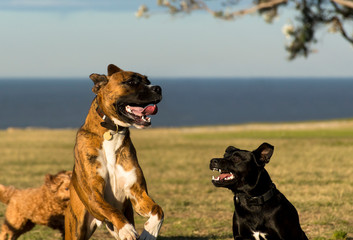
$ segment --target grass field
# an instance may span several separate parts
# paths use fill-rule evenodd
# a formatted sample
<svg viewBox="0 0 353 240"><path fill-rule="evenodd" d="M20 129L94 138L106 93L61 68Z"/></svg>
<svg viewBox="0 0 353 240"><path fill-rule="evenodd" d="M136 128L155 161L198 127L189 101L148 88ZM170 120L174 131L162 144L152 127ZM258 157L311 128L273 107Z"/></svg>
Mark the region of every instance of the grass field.
<svg viewBox="0 0 353 240"><path fill-rule="evenodd" d="M333 239L344 239L344 236L353 237L353 120L344 120L340 121L281 124L255 124L228 126L139 130L133 129L131 135L137 151L139 160L148 183L149 192L153 199L161 205L165 212L165 221L160 233L159 240L228 240L232 239L231 222L233 210L232 193L225 189L216 188L211 184L212 171L208 169L210 158L222 156L226 147L231 145L250 150L257 148L262 142L268 142L275 146L275 152L267 169L277 186L295 206L299 213L302 227L310 239L318 240ZM73 169L73 149L76 130L66 129L57 130L39 129L10 129L0 131L0 184L13 185L20 188L40 186L46 173L54 173L63 169ZM22 236L21 239L60 239L59 233L38 225L34 230ZM94 235L92 239L113 239L102 226ZM141 231L145 219L137 216L137 229ZM4 218L5 205L0 203L0 223Z"/></svg>

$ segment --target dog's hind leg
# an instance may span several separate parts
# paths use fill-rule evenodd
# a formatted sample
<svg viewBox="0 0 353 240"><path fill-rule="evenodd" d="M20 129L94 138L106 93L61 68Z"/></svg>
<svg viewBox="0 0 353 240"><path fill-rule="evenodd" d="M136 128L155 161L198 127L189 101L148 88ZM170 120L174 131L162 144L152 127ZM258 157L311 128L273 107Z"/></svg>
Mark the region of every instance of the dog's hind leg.
<svg viewBox="0 0 353 240"><path fill-rule="evenodd" d="M85 240L89 239L96 229L96 224L95 220L91 214L89 214L85 207L78 197L75 191L71 191L70 201L68 206L65 212L65 240Z"/></svg>
<svg viewBox="0 0 353 240"><path fill-rule="evenodd" d="M2 227L0 236L0 240L15 240L19 238L20 236L26 232L30 231L36 225L30 221L29 221L18 216L17 217L16 219L10 219L12 220L5 219L5 221Z"/></svg>
<svg viewBox="0 0 353 240"><path fill-rule="evenodd" d="M96 229L97 225L94 218L86 211L82 214L74 216L73 214L68 212L72 212L71 206L68 206L68 207L65 213L65 235L64 239L67 240L88 240L92 235Z"/></svg>
<svg viewBox="0 0 353 240"><path fill-rule="evenodd" d="M65 240L74 240L79 239L79 235L78 235L80 231L78 231L79 219L77 218L79 218L74 211L73 207L69 204L66 210L65 211Z"/></svg>
<svg viewBox="0 0 353 240"><path fill-rule="evenodd" d="M7 240L10 233L8 228L6 224L4 223L1 228L0 239L1 240Z"/></svg>

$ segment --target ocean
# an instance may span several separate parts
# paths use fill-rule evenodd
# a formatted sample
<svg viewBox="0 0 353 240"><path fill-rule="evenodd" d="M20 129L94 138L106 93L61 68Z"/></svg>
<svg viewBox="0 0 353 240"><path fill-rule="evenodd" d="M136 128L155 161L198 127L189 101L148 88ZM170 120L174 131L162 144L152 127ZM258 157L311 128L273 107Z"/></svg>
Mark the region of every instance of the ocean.
<svg viewBox="0 0 353 240"><path fill-rule="evenodd" d="M257 122L286 122L316 120L327 120L353 117L353 78L327 78L321 79L315 78L213 78L150 78L152 84L161 86L163 93L163 101L158 105L159 109L158 114L152 117L152 127L172 127L210 125L222 125ZM12 127L78 128L83 124L94 95L91 90L93 84L90 79L0 79L0 130Z"/></svg>

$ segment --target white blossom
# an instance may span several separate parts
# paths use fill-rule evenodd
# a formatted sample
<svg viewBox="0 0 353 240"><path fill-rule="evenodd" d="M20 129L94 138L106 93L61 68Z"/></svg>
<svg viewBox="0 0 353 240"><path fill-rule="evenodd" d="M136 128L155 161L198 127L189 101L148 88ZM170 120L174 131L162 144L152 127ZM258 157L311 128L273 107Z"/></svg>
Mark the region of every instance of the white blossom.
<svg viewBox="0 0 353 240"><path fill-rule="evenodd" d="M135 16L139 18L143 16L144 16L145 13L148 12L148 9L146 5L141 5L138 10L135 14Z"/></svg>
<svg viewBox="0 0 353 240"><path fill-rule="evenodd" d="M183 10L186 11L187 11L189 7L186 1L181 1L180 4Z"/></svg>
<svg viewBox="0 0 353 240"><path fill-rule="evenodd" d="M282 32L285 36L287 39L291 37L294 32L294 26L290 24L285 24L282 28Z"/></svg>
<svg viewBox="0 0 353 240"><path fill-rule="evenodd" d="M332 33L336 33L340 31L340 29L338 24L335 20L330 26L328 30L328 32Z"/></svg>

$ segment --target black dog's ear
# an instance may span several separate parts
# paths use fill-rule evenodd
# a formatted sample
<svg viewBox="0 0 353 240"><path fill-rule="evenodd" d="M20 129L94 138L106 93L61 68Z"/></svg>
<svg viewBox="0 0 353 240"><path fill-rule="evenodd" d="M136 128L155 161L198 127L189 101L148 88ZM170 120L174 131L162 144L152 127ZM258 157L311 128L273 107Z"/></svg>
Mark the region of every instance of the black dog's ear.
<svg viewBox="0 0 353 240"><path fill-rule="evenodd" d="M104 75L102 75L94 73L89 76L90 78L94 83L94 88L93 86L92 91L96 94L97 94L100 88L108 83L108 78Z"/></svg>
<svg viewBox="0 0 353 240"><path fill-rule="evenodd" d="M109 64L107 68L108 74L108 76L110 76L117 72L119 72L123 70L121 69L115 65L113 64Z"/></svg>
<svg viewBox="0 0 353 240"><path fill-rule="evenodd" d="M224 157L226 158L231 156L233 152L237 151L238 150L240 149L233 147L235 146L228 146L226 150L225 149Z"/></svg>
<svg viewBox="0 0 353 240"><path fill-rule="evenodd" d="M226 150L224 151L227 153L231 153L237 150L239 150L233 146L228 146Z"/></svg>
<svg viewBox="0 0 353 240"><path fill-rule="evenodd" d="M255 154L256 161L259 166L263 166L269 162L274 150L274 146L273 146L270 144L266 143L262 143L257 149L253 151L254 156Z"/></svg>

